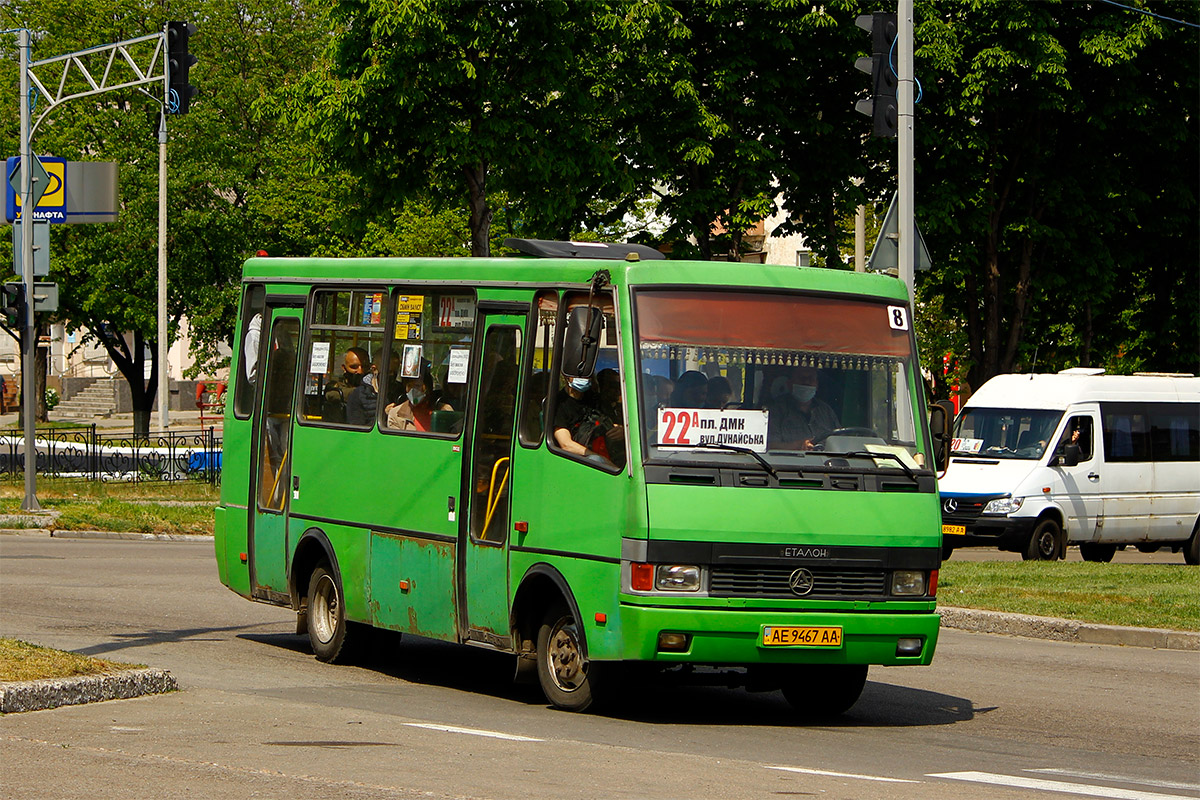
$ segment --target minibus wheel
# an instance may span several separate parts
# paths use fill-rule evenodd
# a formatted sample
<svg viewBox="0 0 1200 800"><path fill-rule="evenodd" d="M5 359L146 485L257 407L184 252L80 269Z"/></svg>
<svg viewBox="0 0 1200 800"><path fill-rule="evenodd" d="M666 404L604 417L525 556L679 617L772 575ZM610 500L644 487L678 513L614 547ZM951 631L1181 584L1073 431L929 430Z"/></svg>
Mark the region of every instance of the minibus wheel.
<svg viewBox="0 0 1200 800"><path fill-rule="evenodd" d="M341 586L328 561L322 561L311 573L307 591L307 630L311 646L317 659L324 662L332 663L344 659L347 652L347 623L345 619L344 596Z"/></svg>
<svg viewBox="0 0 1200 800"><path fill-rule="evenodd" d="M858 700L864 688L868 672L868 665L849 664L797 665L789 669L782 691L785 698L801 717L822 718L838 716L850 709Z"/></svg>
<svg viewBox="0 0 1200 800"><path fill-rule="evenodd" d="M551 609L544 618L538 632L537 643L537 669L539 682L547 700L556 708L572 711L583 711L593 703L592 683L589 679L589 662L586 656L580 626L571 611L564 606L560 605Z"/></svg>
<svg viewBox="0 0 1200 800"><path fill-rule="evenodd" d="M1110 562L1114 556L1117 549L1116 545L1110 544L1091 542L1079 544L1081 555L1084 561L1105 563Z"/></svg>
<svg viewBox="0 0 1200 800"><path fill-rule="evenodd" d="M1022 554L1024 560L1043 560L1052 561L1060 559L1065 555L1062 530L1056 520L1047 517L1039 520L1031 535L1030 540Z"/></svg>

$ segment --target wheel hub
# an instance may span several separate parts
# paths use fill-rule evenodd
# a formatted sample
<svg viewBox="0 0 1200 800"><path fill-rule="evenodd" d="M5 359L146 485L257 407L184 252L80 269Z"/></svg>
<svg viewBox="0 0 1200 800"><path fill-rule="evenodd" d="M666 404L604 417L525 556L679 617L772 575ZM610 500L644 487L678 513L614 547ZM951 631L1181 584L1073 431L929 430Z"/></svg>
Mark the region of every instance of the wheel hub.
<svg viewBox="0 0 1200 800"><path fill-rule="evenodd" d="M556 685L564 691L573 691L579 688L586 676L586 662L582 656L579 645L577 631L572 620L565 624L561 623L557 624L549 637L548 656L551 668L550 672Z"/></svg>

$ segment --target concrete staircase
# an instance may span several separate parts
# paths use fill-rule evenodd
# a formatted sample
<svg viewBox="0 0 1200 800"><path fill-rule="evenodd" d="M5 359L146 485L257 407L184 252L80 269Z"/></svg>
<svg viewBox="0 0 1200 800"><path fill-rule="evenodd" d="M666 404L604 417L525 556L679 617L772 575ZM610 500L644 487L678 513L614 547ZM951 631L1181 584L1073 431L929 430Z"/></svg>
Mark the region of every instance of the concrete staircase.
<svg viewBox="0 0 1200 800"><path fill-rule="evenodd" d="M109 417L117 411L115 378L99 378L69 399L61 402L48 415L51 420L86 420Z"/></svg>

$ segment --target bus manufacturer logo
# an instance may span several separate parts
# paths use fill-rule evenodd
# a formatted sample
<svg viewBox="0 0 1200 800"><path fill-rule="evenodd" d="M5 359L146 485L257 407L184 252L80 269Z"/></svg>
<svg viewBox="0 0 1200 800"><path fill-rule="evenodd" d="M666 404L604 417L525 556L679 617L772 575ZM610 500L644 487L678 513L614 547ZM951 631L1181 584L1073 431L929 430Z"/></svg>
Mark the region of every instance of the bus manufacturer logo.
<svg viewBox="0 0 1200 800"><path fill-rule="evenodd" d="M829 548L815 547L784 547L782 553L784 557L793 558L828 558L830 554Z"/></svg>
<svg viewBox="0 0 1200 800"><path fill-rule="evenodd" d="M788 584L791 591L798 596L803 596L808 594L812 591L814 584L814 576L808 569L800 568L793 571L788 578Z"/></svg>
<svg viewBox="0 0 1200 800"><path fill-rule="evenodd" d="M943 508L946 513L955 513L958 509L958 504L955 498L947 498L943 504Z"/></svg>

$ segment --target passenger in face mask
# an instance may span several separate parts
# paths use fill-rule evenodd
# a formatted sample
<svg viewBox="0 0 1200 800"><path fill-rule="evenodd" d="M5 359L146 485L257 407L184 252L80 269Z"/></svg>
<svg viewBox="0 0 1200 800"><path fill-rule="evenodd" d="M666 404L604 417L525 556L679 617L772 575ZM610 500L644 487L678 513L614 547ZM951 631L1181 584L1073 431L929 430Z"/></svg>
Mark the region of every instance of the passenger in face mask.
<svg viewBox="0 0 1200 800"><path fill-rule="evenodd" d="M592 378L569 378L565 386L556 399L553 434L555 443L563 450L571 454L597 458L609 463L605 435L613 422L604 414L599 405L599 393L594 390Z"/></svg>
<svg viewBox="0 0 1200 800"><path fill-rule="evenodd" d="M816 397L818 386L818 371L815 367L797 366L787 375L776 379L772 384L772 396L766 406L769 412L768 429L768 447L775 450L811 450L840 425L837 416L828 404Z"/></svg>
<svg viewBox="0 0 1200 800"><path fill-rule="evenodd" d="M347 403L352 393L362 382L364 375L368 374L370 367L370 356L363 347L350 347L345 353L343 359L343 372L341 376L329 382L325 388L325 401L323 420L329 422L347 422Z"/></svg>
<svg viewBox="0 0 1200 800"><path fill-rule="evenodd" d="M403 382L404 392L399 403L390 405L386 409L387 428L405 430L430 431L431 415L433 410L453 410L447 403L433 403L433 385L431 373L423 364L419 378L406 378Z"/></svg>

